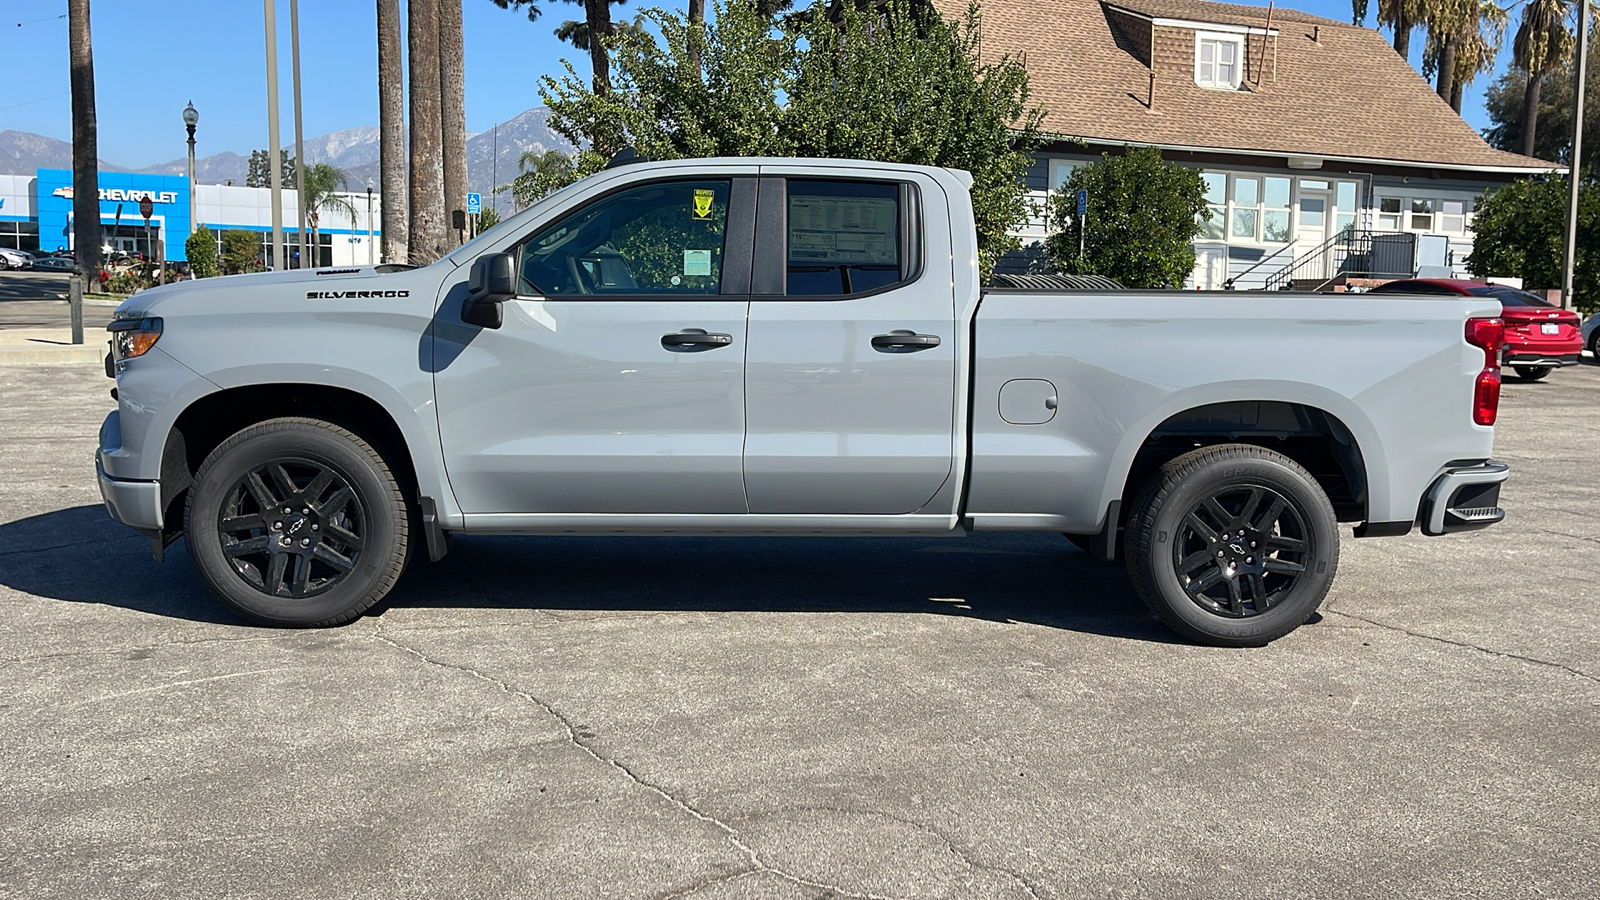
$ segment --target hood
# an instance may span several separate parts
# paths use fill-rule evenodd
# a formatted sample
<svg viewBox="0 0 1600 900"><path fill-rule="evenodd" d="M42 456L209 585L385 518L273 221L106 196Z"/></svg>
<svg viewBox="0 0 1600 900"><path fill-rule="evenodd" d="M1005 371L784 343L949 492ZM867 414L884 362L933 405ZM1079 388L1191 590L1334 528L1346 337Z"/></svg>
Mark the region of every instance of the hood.
<svg viewBox="0 0 1600 900"><path fill-rule="evenodd" d="M247 302L252 298L273 297L306 297L314 290L334 298L349 292L392 289L396 281L411 281L408 277L431 267L381 272L373 265L263 272L185 280L171 284L149 288L132 295L116 308L114 318L137 318L158 313L157 307L185 306L192 299L210 306L230 301ZM454 263L445 263L447 268L454 268Z"/></svg>

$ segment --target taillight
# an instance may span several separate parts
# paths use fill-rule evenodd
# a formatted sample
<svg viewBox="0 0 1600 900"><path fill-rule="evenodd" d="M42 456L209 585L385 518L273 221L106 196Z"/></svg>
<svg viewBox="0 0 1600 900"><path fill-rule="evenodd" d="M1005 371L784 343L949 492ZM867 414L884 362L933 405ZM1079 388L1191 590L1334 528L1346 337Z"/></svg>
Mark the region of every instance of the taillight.
<svg viewBox="0 0 1600 900"><path fill-rule="evenodd" d="M1477 377L1475 387L1473 417L1474 422L1479 425L1491 426L1495 424L1501 385L1501 376L1498 368L1483 370Z"/></svg>
<svg viewBox="0 0 1600 900"><path fill-rule="evenodd" d="M1497 317L1484 318L1469 318L1466 323L1466 339L1469 344L1484 350L1485 356L1484 367L1475 381L1473 420L1478 425L1492 426L1496 422L1501 383L1499 364L1505 333L1505 322Z"/></svg>

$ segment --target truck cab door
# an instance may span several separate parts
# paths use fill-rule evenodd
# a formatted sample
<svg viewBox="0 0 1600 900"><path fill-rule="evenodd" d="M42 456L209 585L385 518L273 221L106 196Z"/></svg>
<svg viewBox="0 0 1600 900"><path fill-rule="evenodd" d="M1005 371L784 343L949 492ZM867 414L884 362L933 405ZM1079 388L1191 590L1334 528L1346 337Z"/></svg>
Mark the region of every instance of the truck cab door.
<svg viewBox="0 0 1600 900"><path fill-rule="evenodd" d="M942 188L922 176L864 178L851 170L796 169L791 176L766 165L759 189L754 275L748 325L744 483L751 514L894 515L925 508L951 477L954 457L956 367L955 300L950 267L950 240L942 216L924 217L924 200L944 209Z"/></svg>
<svg viewBox="0 0 1600 900"><path fill-rule="evenodd" d="M518 297L504 302L501 328L467 325L448 297L437 318L434 358L437 415L449 481L464 514L743 514L744 360L756 178L691 176L632 182L560 212L510 247L519 275Z"/></svg>

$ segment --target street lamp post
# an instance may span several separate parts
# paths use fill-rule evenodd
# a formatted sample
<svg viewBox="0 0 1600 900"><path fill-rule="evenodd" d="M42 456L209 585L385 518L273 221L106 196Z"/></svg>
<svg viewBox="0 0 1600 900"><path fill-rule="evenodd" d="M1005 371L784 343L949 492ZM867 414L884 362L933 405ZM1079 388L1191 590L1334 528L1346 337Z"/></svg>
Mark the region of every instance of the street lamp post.
<svg viewBox="0 0 1600 900"><path fill-rule="evenodd" d="M374 263L374 251L373 246L374 234L372 214L372 203L374 183L370 175L366 181L367 205L368 234L367 239L369 262L369 266Z"/></svg>
<svg viewBox="0 0 1600 900"><path fill-rule="evenodd" d="M199 113L190 101L181 114L187 131L188 157L188 165L189 217L188 228L191 234L196 226L195 169L195 132L199 117ZM189 235L183 235L185 241Z"/></svg>

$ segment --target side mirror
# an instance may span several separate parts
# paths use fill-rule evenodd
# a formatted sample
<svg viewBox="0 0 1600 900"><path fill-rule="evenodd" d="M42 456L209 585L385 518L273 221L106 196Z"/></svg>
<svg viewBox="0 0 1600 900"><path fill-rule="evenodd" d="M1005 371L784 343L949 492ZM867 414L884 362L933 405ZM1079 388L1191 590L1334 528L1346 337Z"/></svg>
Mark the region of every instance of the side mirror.
<svg viewBox="0 0 1600 900"><path fill-rule="evenodd" d="M473 262L469 276L469 292L462 311L463 322L486 328L497 329L503 325L503 311L501 303L516 296L516 278L514 257L507 252L482 256Z"/></svg>

